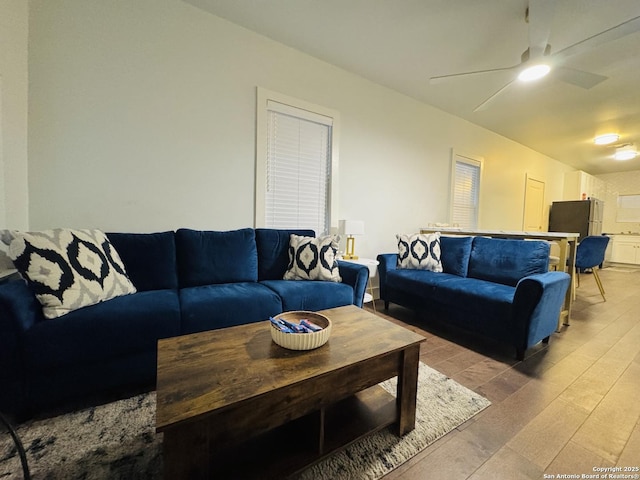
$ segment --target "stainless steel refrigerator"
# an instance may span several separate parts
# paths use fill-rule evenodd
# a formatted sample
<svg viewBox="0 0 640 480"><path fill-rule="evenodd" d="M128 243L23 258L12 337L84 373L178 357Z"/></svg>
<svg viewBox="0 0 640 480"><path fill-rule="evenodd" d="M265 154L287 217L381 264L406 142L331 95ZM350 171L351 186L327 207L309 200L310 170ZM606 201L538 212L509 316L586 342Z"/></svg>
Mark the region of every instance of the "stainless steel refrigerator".
<svg viewBox="0 0 640 480"><path fill-rule="evenodd" d="M553 202L550 209L549 220L549 232L561 232L580 233L579 242L585 237L591 235L601 235L602 231L602 222L604 202L600 200L591 198L586 200Z"/></svg>

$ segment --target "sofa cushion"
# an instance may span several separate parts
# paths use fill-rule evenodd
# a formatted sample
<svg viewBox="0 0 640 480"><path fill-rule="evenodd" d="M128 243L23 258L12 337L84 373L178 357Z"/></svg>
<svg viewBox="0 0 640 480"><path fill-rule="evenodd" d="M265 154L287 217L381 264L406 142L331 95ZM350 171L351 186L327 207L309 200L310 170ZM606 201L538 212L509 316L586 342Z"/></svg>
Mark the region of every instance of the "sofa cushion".
<svg viewBox="0 0 640 480"><path fill-rule="evenodd" d="M291 234L289 248L289 262L287 270L284 275L284 280L321 280L326 281L341 282L338 265L336 257L339 244L339 237L333 236L324 236L316 238Z"/></svg>
<svg viewBox="0 0 640 480"><path fill-rule="evenodd" d="M388 289L412 295L433 304L444 306L452 313L453 311L464 312L456 315L465 317L465 322L472 323L479 319L493 318L498 319L508 319L512 317L511 306L515 292L515 287L481 280L461 277L457 275L419 270L401 269L389 271L386 278Z"/></svg>
<svg viewBox="0 0 640 480"><path fill-rule="evenodd" d="M258 261L254 230L250 228L231 231L199 231L187 229L179 229L176 233L176 245L179 282L181 288L215 284L257 281L257 267Z"/></svg>
<svg viewBox="0 0 640 480"><path fill-rule="evenodd" d="M154 290L121 297L69 313L54 322L43 321L36 324L25 333L24 342L25 353L24 360L29 371L42 373L75 365L87 365L104 362L138 352L155 351L157 339L179 335L180 311L177 290Z"/></svg>
<svg viewBox="0 0 640 480"><path fill-rule="evenodd" d="M169 289L178 289L178 283L176 261L175 234L171 231L157 233L108 233L107 236L118 252L126 268L127 274L138 291Z"/></svg>
<svg viewBox="0 0 640 480"><path fill-rule="evenodd" d="M440 304L449 306L467 314L469 322L478 319L500 319L506 321L512 318L512 305L515 292L515 287L489 281L460 277L452 275L448 275L435 285L434 298Z"/></svg>
<svg viewBox="0 0 640 480"><path fill-rule="evenodd" d="M447 277L454 275L440 272L434 272L426 270L406 269L397 269L388 271L386 276L387 287L397 290L405 291L409 293L425 299L434 299L435 291L435 287Z"/></svg>
<svg viewBox="0 0 640 480"><path fill-rule="evenodd" d="M405 269L416 269L427 270L437 272L442 272L440 234L437 232L430 234L396 235L398 248L398 268Z"/></svg>
<svg viewBox="0 0 640 480"><path fill-rule="evenodd" d="M82 363L75 363L51 372L36 372L29 375L29 380L24 389L31 411L52 411L52 406L67 402L65 409L70 405L78 405L78 399L88 399L93 402L101 398L108 398L116 395L120 396L125 392L136 392L154 389L156 384L157 351L152 348L141 352L121 356L90 364Z"/></svg>
<svg viewBox="0 0 640 480"><path fill-rule="evenodd" d="M440 239L441 249L441 259L443 268L443 272L465 277L467 276L472 243L473 237L442 236Z"/></svg>
<svg viewBox="0 0 640 480"><path fill-rule="evenodd" d="M320 281L300 281L278 280L267 280L260 283L275 291L282 300L282 311L301 310L315 311L330 308L352 304L354 300L353 288L349 285L343 283Z"/></svg>
<svg viewBox="0 0 640 480"><path fill-rule="evenodd" d="M117 252L104 233L98 230L85 230L56 229L38 232L17 232L9 248L9 254L19 272L27 281L43 307L43 313L46 318L56 318L75 310L123 295L134 293L136 289L127 276L125 268Z"/></svg>
<svg viewBox="0 0 640 480"><path fill-rule="evenodd" d="M515 286L520 279L526 276L538 273L544 273L548 271L549 255L549 243L542 241L536 241L474 237L470 258L468 276L506 285Z"/></svg>
<svg viewBox="0 0 640 480"><path fill-rule="evenodd" d="M258 256L258 278L260 281L265 280L279 280L283 278L289 264L289 253L290 235L293 234L301 236L314 237L316 233L312 230L288 230L260 228L255 230L256 243Z"/></svg>
<svg viewBox="0 0 640 480"><path fill-rule="evenodd" d="M270 317L282 311L282 302L276 293L268 288L258 283L250 282L240 282L238 283L208 285L181 289L179 293L182 319L182 333L191 333L266 320Z"/></svg>

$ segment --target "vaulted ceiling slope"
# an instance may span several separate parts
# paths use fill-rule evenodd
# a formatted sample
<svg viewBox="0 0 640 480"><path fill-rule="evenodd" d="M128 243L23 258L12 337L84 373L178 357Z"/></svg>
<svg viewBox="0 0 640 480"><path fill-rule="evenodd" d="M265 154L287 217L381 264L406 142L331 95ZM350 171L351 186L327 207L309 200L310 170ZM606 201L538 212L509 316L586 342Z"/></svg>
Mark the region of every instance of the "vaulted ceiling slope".
<svg viewBox="0 0 640 480"><path fill-rule="evenodd" d="M429 82L431 77L461 72L495 69L519 64L529 45L529 26L534 23L537 30L542 20L528 21L529 1L550 13L542 36L547 35L551 54L640 16L640 0L288 0L184 0L189 3L251 30L486 128L560 161L593 174L640 170L640 157L625 162L613 160L614 146L597 147L592 143L595 135L612 131L622 135L615 145L632 144L640 148L640 19L628 25L626 35L605 42L591 41L588 48L562 59L564 71L576 69L607 78L588 89L565 82L558 70L533 83L514 82L481 110L473 110L514 78L514 71L506 70L451 78L441 82Z"/></svg>

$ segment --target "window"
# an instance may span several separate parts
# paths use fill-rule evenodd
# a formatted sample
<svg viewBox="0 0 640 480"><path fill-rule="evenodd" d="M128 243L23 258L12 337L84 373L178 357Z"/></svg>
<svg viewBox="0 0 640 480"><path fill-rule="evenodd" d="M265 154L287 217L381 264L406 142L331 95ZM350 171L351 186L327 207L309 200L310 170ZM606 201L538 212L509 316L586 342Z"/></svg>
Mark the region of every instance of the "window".
<svg viewBox="0 0 640 480"><path fill-rule="evenodd" d="M478 229L480 181L481 177L482 159L478 159L460 155L453 153L451 200L451 223L466 229Z"/></svg>
<svg viewBox="0 0 640 480"><path fill-rule="evenodd" d="M336 112L258 88L258 110L256 184L256 226L271 228L290 228L313 229L318 235L328 233L332 225L332 211L335 207L336 175Z"/></svg>
<svg viewBox="0 0 640 480"><path fill-rule="evenodd" d="M628 195L619 195L617 199L616 222L621 223L635 223L640 222L640 195L634 194Z"/></svg>

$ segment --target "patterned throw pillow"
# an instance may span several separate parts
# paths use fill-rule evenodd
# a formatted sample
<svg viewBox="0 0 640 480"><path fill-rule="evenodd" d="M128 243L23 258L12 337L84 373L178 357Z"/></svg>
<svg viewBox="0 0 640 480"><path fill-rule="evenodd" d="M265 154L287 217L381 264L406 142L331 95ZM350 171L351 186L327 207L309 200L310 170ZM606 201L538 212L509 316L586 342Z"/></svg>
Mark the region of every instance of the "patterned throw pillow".
<svg viewBox="0 0 640 480"><path fill-rule="evenodd" d="M339 237L335 236L326 236L315 238L291 234L289 246L289 264L287 270L284 275L284 280L322 280L338 282L342 281L339 272L338 264L336 258L339 241Z"/></svg>
<svg viewBox="0 0 640 480"><path fill-rule="evenodd" d="M136 289L127 276L124 266L118 254L103 232L96 230L83 230L55 229L38 232L13 232L14 238L9 247L9 255L20 273L30 286L43 307L43 313L46 318L54 318L59 317L79 308L95 304L119 296L135 293Z"/></svg>
<svg viewBox="0 0 640 480"><path fill-rule="evenodd" d="M10 270L15 268L13 261L9 258L8 253L10 243L14 239L14 235L12 231L8 230L0 230L0 272L6 270Z"/></svg>
<svg viewBox="0 0 640 480"><path fill-rule="evenodd" d="M398 247L398 268L405 269L416 269L427 270L435 272L442 272L440 234L440 232L429 234L396 235Z"/></svg>

